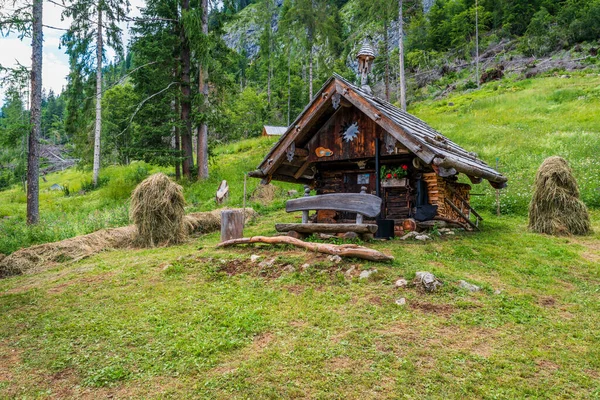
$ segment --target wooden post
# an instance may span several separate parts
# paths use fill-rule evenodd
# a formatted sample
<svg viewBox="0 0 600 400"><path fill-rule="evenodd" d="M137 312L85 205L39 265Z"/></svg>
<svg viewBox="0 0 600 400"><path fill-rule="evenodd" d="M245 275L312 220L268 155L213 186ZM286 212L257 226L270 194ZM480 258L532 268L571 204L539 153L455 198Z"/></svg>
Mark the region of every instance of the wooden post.
<svg viewBox="0 0 600 400"><path fill-rule="evenodd" d="M247 173L244 173L244 181L243 200L243 207L244 217L244 221L245 223L246 210L246 206L247 188Z"/></svg>
<svg viewBox="0 0 600 400"><path fill-rule="evenodd" d="M500 216L500 193L499 189L496 189L496 200L497 216ZM496 161L496 171L498 171L499 165L499 159L497 156Z"/></svg>
<svg viewBox="0 0 600 400"><path fill-rule="evenodd" d="M227 241L233 239L238 239L243 237L244 217L244 213L238 210L225 210L221 212L221 242Z"/></svg>
<svg viewBox="0 0 600 400"><path fill-rule="evenodd" d="M309 211L307 210L303 210L302 213L302 223L305 224L309 222ZM307 185L305 185L305 190L304 197L310 197L310 187Z"/></svg>

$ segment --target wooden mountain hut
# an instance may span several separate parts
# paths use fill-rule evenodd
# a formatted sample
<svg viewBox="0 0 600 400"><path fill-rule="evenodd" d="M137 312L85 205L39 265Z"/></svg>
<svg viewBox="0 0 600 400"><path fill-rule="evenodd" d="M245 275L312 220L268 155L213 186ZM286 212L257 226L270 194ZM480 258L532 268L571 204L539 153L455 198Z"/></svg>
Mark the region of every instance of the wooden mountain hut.
<svg viewBox="0 0 600 400"><path fill-rule="evenodd" d="M373 95L363 79L363 87L357 87L338 75L334 75L324 85L311 102L282 136L255 171L250 172L248 176L261 178L264 185L273 180L306 184L318 194L339 193L360 193L363 186L367 193L376 195L382 199L380 218L391 220L400 227L408 219L419 221L442 221L474 230L480 218L470 204L471 185L459 182L459 175L464 173L474 185L486 180L495 188L504 188L508 179L490 167L475 154L465 150L418 118ZM355 218L343 211L323 210L317 213L315 222L340 223L351 221Z"/></svg>

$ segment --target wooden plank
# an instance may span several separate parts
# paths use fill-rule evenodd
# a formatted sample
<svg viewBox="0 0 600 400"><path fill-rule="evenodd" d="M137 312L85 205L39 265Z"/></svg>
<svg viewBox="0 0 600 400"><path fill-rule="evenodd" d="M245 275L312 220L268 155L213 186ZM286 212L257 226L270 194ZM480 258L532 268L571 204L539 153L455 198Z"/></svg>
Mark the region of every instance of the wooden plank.
<svg viewBox="0 0 600 400"><path fill-rule="evenodd" d="M332 210L358 213L373 218L380 214L382 201L379 197L370 194L352 193L334 193L301 198L286 201L286 211L290 212L308 210Z"/></svg>
<svg viewBox="0 0 600 400"><path fill-rule="evenodd" d="M295 179L299 179L304 173L311 163L310 160L307 159L304 163L297 171L294 175L293 175Z"/></svg>
<svg viewBox="0 0 600 400"><path fill-rule="evenodd" d="M448 198L444 198L445 202L456 212L472 227L476 230L479 230L479 228L455 205Z"/></svg>
<svg viewBox="0 0 600 400"><path fill-rule="evenodd" d="M308 149L300 148L295 148L294 157L303 158L307 157L309 154L309 153Z"/></svg>
<svg viewBox="0 0 600 400"><path fill-rule="evenodd" d="M464 199L455 189L450 186L449 185L449 190L467 207L474 215L482 221L483 221L483 219L477 212L469 203L469 202Z"/></svg>
<svg viewBox="0 0 600 400"><path fill-rule="evenodd" d="M301 233L343 233L347 232L366 233L375 233L378 228L376 224L344 224L340 223L336 224L320 223L310 223L306 224L290 223L282 223L274 225L278 232L284 232L295 231Z"/></svg>

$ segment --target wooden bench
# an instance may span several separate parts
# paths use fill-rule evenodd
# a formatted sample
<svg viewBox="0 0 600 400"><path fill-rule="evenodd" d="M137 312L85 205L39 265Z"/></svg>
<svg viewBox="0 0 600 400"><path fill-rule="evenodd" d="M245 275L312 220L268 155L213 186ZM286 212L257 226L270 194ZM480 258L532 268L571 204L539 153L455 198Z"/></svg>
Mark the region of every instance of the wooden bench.
<svg viewBox="0 0 600 400"><path fill-rule="evenodd" d="M316 233L326 233L330 234L341 233L354 232L359 235L364 239L370 239L377 230L377 224L367 224L363 223L364 217L374 218L380 214L382 202L381 198L366 193L366 187L361 187L361 193L339 193L310 196L310 188L305 187L305 193L304 197L287 201L286 204L286 212L302 211L302 223L298 223L276 224L275 228L279 232L295 232L301 235ZM329 210L356 213L356 223L352 224L348 223L311 223L309 220L309 210Z"/></svg>

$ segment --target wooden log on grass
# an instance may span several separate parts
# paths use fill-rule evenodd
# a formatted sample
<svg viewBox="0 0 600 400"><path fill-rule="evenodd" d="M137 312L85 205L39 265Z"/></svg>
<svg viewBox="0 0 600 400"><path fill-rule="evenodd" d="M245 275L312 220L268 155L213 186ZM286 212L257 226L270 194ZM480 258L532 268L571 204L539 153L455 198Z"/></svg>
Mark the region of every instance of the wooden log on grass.
<svg viewBox="0 0 600 400"><path fill-rule="evenodd" d="M374 224L339 224L317 223L304 223L302 224L286 223L284 224L276 224L275 227L278 232L283 232L294 231L302 233L344 233L348 232L365 233L375 233L378 227Z"/></svg>
<svg viewBox="0 0 600 400"><path fill-rule="evenodd" d="M226 247L235 245L260 243L271 244L286 244L309 250L326 254L335 255L342 257L350 257L364 259L372 261L390 261L394 259L393 256L389 256L378 251L365 247L352 244L339 245L331 244L306 242L287 236L268 237L262 236L254 236L256 237L234 239L223 242L217 245L217 247Z"/></svg>
<svg viewBox="0 0 600 400"><path fill-rule="evenodd" d="M233 239L243 238L244 217L244 213L238 210L224 210L221 214L221 241L224 242Z"/></svg>

